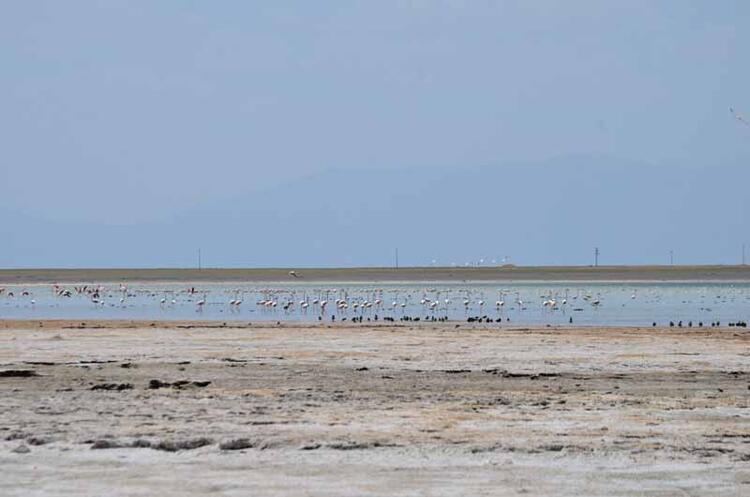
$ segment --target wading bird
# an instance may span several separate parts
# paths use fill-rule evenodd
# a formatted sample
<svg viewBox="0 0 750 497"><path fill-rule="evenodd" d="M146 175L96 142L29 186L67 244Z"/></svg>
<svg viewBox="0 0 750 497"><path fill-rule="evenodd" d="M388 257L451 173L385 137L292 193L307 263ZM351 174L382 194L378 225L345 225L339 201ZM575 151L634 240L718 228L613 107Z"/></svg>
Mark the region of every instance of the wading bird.
<svg viewBox="0 0 750 497"><path fill-rule="evenodd" d="M746 126L750 127L750 122L747 121L743 116L739 114L731 107L730 106L729 110L733 117L742 123Z"/></svg>

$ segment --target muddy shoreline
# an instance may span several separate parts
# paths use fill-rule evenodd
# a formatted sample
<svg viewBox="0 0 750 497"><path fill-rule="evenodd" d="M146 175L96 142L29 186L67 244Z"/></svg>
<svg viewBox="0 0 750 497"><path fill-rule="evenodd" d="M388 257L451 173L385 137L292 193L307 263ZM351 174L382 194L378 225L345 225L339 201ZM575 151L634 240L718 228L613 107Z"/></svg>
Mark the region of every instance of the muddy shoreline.
<svg viewBox="0 0 750 497"><path fill-rule="evenodd" d="M750 281L750 266L734 265L712 265L708 266L559 266L538 267L526 266L431 268L421 267L398 268L331 268L223 269L217 268L199 269L0 269L0 284L67 283L96 282L308 282L397 282L404 281L445 282L478 281L626 281L631 282L676 281L702 281L745 282Z"/></svg>

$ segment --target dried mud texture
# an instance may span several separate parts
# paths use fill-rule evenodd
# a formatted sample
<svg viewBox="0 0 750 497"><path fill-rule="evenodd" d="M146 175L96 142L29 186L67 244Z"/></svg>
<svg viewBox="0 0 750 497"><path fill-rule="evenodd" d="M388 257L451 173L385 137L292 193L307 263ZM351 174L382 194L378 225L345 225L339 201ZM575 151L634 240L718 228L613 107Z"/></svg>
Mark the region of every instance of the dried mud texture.
<svg viewBox="0 0 750 497"><path fill-rule="evenodd" d="M301 495L750 495L750 333L734 329L505 328L473 326L341 326L191 327L176 322L120 326L115 323L9 322L0 328L0 371L35 373L0 375L0 495Z"/></svg>

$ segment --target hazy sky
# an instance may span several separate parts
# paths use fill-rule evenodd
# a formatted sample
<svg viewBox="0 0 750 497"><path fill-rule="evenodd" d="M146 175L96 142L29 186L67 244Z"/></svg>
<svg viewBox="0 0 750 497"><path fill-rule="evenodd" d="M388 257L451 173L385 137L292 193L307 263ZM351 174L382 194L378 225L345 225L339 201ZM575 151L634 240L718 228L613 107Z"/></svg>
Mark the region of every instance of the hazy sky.
<svg viewBox="0 0 750 497"><path fill-rule="evenodd" d="M750 243L750 213L745 199L727 200L727 188L740 197L750 181L750 128L730 116L729 105L750 118L750 1L461 1L457 0L276 2L120 1L17 1L4 2L0 11L0 221L0 266L168 266L192 264L195 246L205 246L212 265L363 265L388 263L392 245L404 246L404 263L454 262L510 254L519 264L589 263L591 243L601 244L613 263L664 262L673 239L685 262L738 262L741 243ZM562 209L567 197L585 195L575 170L580 160L597 172L597 205L571 230L571 214ZM564 225L542 241L529 235L549 227L538 219L519 217L503 199L505 168L519 179L513 193ZM461 217L453 214L477 201L473 187L448 187L463 175L497 184L480 208ZM647 181L654 168L665 196L640 209L638 181ZM394 200L389 179L370 195L379 208L373 212L353 190L367 189L375 178L392 178L406 196ZM296 240L288 222L291 215L303 218L308 210L326 218L302 221L322 228ZM633 196L631 217L606 199L620 196L630 163L638 166L626 191ZM419 236L421 222L447 216L452 221L441 235ZM711 178L714 171L728 183L704 189L700 183L684 190L680 177ZM382 222L371 240L357 233ZM599 234L598 229L616 216L619 226ZM705 216L701 223L683 213L683 208ZM675 232L669 240L654 239L667 228ZM318 191L291 195L308 183ZM522 175L524 167L538 168L539 174ZM437 182L438 197L424 187ZM347 212L346 223L331 212ZM654 209L672 213L652 217Z"/></svg>

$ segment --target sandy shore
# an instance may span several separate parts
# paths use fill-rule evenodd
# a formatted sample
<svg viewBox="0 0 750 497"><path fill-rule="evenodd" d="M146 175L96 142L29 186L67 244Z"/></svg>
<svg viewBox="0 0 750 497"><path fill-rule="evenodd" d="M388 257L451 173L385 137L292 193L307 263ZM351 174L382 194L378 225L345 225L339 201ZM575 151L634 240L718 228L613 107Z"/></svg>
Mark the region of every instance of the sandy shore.
<svg viewBox="0 0 750 497"><path fill-rule="evenodd" d="M397 326L304 326L226 327L204 323L172 323L0 321L0 496L52 495L496 495L750 495L750 333L739 329L500 328L447 325Z"/></svg>
<svg viewBox="0 0 750 497"><path fill-rule="evenodd" d="M750 281L750 266L713 265L709 266L570 266L528 267L520 266L453 268L331 268L236 269L4 269L0 269L0 284L10 284L92 282L335 282L442 281ZM295 271L295 277L289 274L290 270Z"/></svg>

